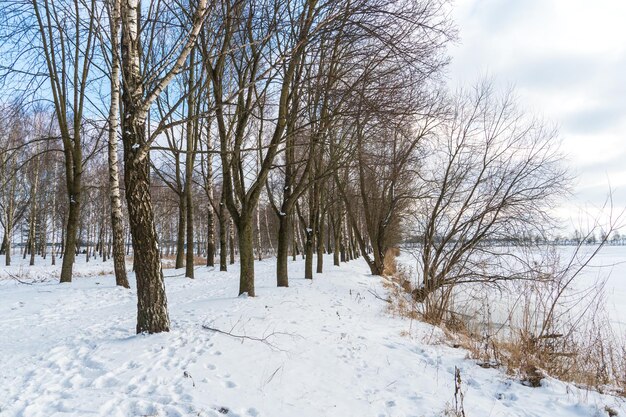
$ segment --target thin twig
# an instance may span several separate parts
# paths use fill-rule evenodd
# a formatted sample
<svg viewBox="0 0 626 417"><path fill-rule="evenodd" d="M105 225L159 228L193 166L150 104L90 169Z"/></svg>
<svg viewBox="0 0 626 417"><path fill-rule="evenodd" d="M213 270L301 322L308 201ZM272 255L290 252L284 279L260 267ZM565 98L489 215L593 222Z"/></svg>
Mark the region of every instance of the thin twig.
<svg viewBox="0 0 626 417"><path fill-rule="evenodd" d="M368 292L374 296L376 298L380 300L384 301L388 303L389 303L393 302L388 298L383 298L376 293L377 292L370 290L372 289L368 289Z"/></svg>
<svg viewBox="0 0 626 417"><path fill-rule="evenodd" d="M280 335L291 335L283 332L273 332L262 337L256 337L252 336L235 334L230 331L226 331L211 327L203 323L202 327L203 329L226 335L232 337L243 340L250 340L260 342L267 345L274 350L285 351L270 343L268 339L273 336Z"/></svg>

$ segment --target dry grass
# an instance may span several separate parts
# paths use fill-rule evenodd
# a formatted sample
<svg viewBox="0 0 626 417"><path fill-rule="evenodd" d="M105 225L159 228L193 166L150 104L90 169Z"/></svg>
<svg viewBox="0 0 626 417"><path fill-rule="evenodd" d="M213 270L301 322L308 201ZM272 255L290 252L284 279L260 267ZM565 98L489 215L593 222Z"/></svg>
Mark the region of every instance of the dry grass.
<svg viewBox="0 0 626 417"><path fill-rule="evenodd" d="M195 255L194 258L194 265L197 266L201 266L206 265L206 257L199 256ZM176 257L176 255L165 255L161 257L163 263L164 262L168 262L175 263Z"/></svg>
<svg viewBox="0 0 626 417"><path fill-rule="evenodd" d="M410 297L412 286L405 269L400 266L396 270L395 274L387 277L387 279L383 281L383 285L386 289L388 293L388 310L392 315L409 318L413 320L423 319L422 317L416 307L417 307Z"/></svg>
<svg viewBox="0 0 626 417"><path fill-rule="evenodd" d="M175 266L176 257L175 253L170 255L165 255L161 256L162 267L166 269L174 268ZM199 256L195 255L194 258L194 266L206 266L206 257ZM130 256L126 256L126 260L127 264L132 265L133 261L133 255L128 255Z"/></svg>
<svg viewBox="0 0 626 417"><path fill-rule="evenodd" d="M505 336L483 336L447 330L446 334L455 347L461 347L467 349L469 358L477 360L479 365L485 367L502 367L511 375L516 377L529 386L540 386L542 380L548 375L577 385L583 388L591 388L601 392L622 396L626 396L626 387L625 372L626 358L623 345L609 338L606 334L591 340L562 336L538 338L521 333L516 333Z"/></svg>
<svg viewBox="0 0 626 417"><path fill-rule="evenodd" d="M400 254L400 248L389 248L386 252L384 258L384 266L383 275L388 276L395 276L397 272L397 264L396 259Z"/></svg>
<svg viewBox="0 0 626 417"><path fill-rule="evenodd" d="M430 323L444 329L449 345L466 349L470 358L476 360L481 367L502 367L508 373L530 386L540 386L542 380L548 375L577 385L581 387L626 397L626 341L614 333L606 315L601 308L603 304L601 294L594 294L589 303L594 307L576 310L563 308L562 314L548 316L544 306L563 301L550 299L554 292L542 287L523 290L532 292L533 297L526 297L518 308L523 312L522 327L517 327L511 322L497 326L488 322L490 314L484 314L479 318L464 311L454 311L449 307L444 311L433 312L426 309L424 303L416 303L411 294L413 290L410 271L399 265L394 265L395 274L388 277L384 284L388 291L389 301L388 309L392 314ZM509 319L515 314L511 310Z"/></svg>

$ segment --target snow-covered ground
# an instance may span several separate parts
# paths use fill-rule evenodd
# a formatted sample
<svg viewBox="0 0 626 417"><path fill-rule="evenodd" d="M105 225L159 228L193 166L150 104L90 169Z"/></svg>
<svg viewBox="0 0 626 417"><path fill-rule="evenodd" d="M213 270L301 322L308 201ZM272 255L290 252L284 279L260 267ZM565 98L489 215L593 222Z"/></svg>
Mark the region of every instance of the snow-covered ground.
<svg viewBox="0 0 626 417"><path fill-rule="evenodd" d="M110 265L95 261L77 264L78 276L72 284L57 284L58 269L45 266L9 268L11 274L30 272L30 281L39 277L49 281L28 285L10 279L5 269L0 267L0 417L106 416L110 417L151 416L312 417L333 416L414 417L443 416L454 400L454 368L461 368L466 417L505 416L606 416L605 405L626 416L626 403L622 399L582 390L548 377L540 388L527 387L496 369L483 369L467 358L467 352L447 346L441 332L429 325L387 315L385 303L373 295L385 295L380 278L370 276L363 261L354 261L337 269L328 257L326 271L311 282L303 279L303 261L290 262L290 288L275 288L273 259L256 263L257 298L236 297L239 278L237 264L226 274L199 266L195 281L181 277L178 271L166 270L166 286L172 324L169 334L135 335L136 292L115 287ZM204 325L265 341L237 338L203 329Z"/></svg>

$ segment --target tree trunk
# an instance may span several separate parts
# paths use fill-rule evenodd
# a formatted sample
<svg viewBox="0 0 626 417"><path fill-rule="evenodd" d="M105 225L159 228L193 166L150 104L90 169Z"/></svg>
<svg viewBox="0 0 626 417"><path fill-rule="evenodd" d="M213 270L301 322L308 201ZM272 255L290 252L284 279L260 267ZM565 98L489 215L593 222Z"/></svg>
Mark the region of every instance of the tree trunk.
<svg viewBox="0 0 626 417"><path fill-rule="evenodd" d="M370 268L372 273L372 275L383 275L384 271L384 253L378 248L373 248L373 260L372 264Z"/></svg>
<svg viewBox="0 0 626 417"><path fill-rule="evenodd" d="M262 259L262 246L261 248L262 242L261 231L260 212L260 208L258 204L257 203L256 212L256 236L257 250L258 260L261 261Z"/></svg>
<svg viewBox="0 0 626 417"><path fill-rule="evenodd" d="M341 216L339 215L337 220L333 220L333 263L335 267L340 265L341 246Z"/></svg>
<svg viewBox="0 0 626 417"><path fill-rule="evenodd" d="M179 216L178 220L177 241L175 269L179 269L184 266L185 258L185 236L186 214L187 216L186 204L187 202L185 193L184 192L179 195Z"/></svg>
<svg viewBox="0 0 626 417"><path fill-rule="evenodd" d="M324 227L326 239L326 245L324 249L325 253L327 254L331 254L331 243L333 244L335 243L330 241L333 236L331 232L330 218L328 214L326 215L327 221Z"/></svg>
<svg viewBox="0 0 626 417"><path fill-rule="evenodd" d="M8 206L6 220L4 237L5 241L5 265L10 266L11 262L12 236L13 229L14 211L14 201L13 196L15 195L16 181L16 175L14 175L11 182L11 192L9 196Z"/></svg>
<svg viewBox="0 0 626 417"><path fill-rule="evenodd" d="M65 245L65 236L66 230L62 226L61 231L61 236L60 249L59 258L61 258L62 259L64 255Z"/></svg>
<svg viewBox="0 0 626 417"><path fill-rule="evenodd" d="M51 254L51 265L54 266L56 265L56 246L55 235L54 222L53 224L52 235Z"/></svg>
<svg viewBox="0 0 626 417"><path fill-rule="evenodd" d="M40 221L41 221L40 240L40 246L41 246L40 250L42 259L45 260L47 255L47 221L46 215L44 212L43 217Z"/></svg>
<svg viewBox="0 0 626 417"><path fill-rule="evenodd" d="M268 220L268 216L267 211L268 213L267 207L264 211L264 216L266 231L268 242L269 247L271 251L271 253L276 253L273 244L272 239L269 222Z"/></svg>
<svg viewBox="0 0 626 417"><path fill-rule="evenodd" d="M302 260L305 260L305 234L302 230L302 226L300 222L295 220L294 218L294 223L291 224L294 226L295 232L295 237L298 250L298 254L300 255Z"/></svg>
<svg viewBox="0 0 626 417"><path fill-rule="evenodd" d="M292 247L291 245L292 253L292 260L296 262L298 251L298 246L297 239L298 241L297 234L297 227L293 227L293 223L291 223L292 225L291 241ZM290 222L292 222L292 219L290 219Z"/></svg>
<svg viewBox="0 0 626 417"><path fill-rule="evenodd" d="M87 226L86 235L85 248L86 262L88 263L90 259L90 246L91 232L92 228L89 226Z"/></svg>
<svg viewBox="0 0 626 417"><path fill-rule="evenodd" d="M35 255L36 249L35 245L36 239L35 240L36 232L35 228L36 220L36 209L34 201L36 201L33 195L31 198L33 202L32 204L30 216L29 240L29 250L30 256L29 265L32 266L35 264Z"/></svg>
<svg viewBox="0 0 626 417"><path fill-rule="evenodd" d="M230 251L230 264L234 264L235 262L235 227L233 219L231 217L230 221L230 225L229 229L230 235L229 241Z"/></svg>
<svg viewBox="0 0 626 417"><path fill-rule="evenodd" d="M187 242L186 255L186 265L185 276L189 278L194 278L194 239L193 216L192 181L195 154L195 144L196 140L195 129L196 122L193 120L195 105L193 90L195 79L195 63L195 54L193 49L189 56L189 66L190 66L188 83L188 110L186 128L186 153L185 176L185 186L184 190L186 207L186 238Z"/></svg>
<svg viewBox="0 0 626 417"><path fill-rule="evenodd" d="M277 287L288 287L288 272L289 240L292 236L290 216L285 213L280 213L279 218L278 244L277 253Z"/></svg>
<svg viewBox="0 0 626 417"><path fill-rule="evenodd" d="M138 0L129 0L123 2L122 17L122 70L124 86L122 95L123 111L122 137L124 146L124 160L125 186L134 259L133 266L136 274L138 306L136 331L143 332L154 333L169 331L170 324L157 236L149 185L149 150L145 142L147 109L143 103L143 87L139 65L140 57L139 15L140 7Z"/></svg>
<svg viewBox="0 0 626 417"><path fill-rule="evenodd" d="M207 267L214 267L215 255L215 234L214 217L212 205L209 203L207 210L207 263Z"/></svg>
<svg viewBox="0 0 626 417"><path fill-rule="evenodd" d="M207 245L206 266L215 266L215 214L213 211L213 197L214 193L213 178L213 145L211 141L211 123L207 123L207 165L205 181L205 187L207 198L209 201L207 208ZM223 199L220 205L220 218L222 215L221 210L224 205ZM222 220L218 219L220 223L219 227L221 227ZM221 269L221 255L220 253L220 271ZM220 237L221 235L221 229L220 230Z"/></svg>
<svg viewBox="0 0 626 417"><path fill-rule="evenodd" d="M254 246L253 241L254 235L252 218L241 218L237 225L239 249L240 267L240 278L239 295L246 293L251 297L255 297L254 278Z"/></svg>
<svg viewBox="0 0 626 417"><path fill-rule="evenodd" d="M347 213L342 217L341 226L341 262L349 262L347 251L348 240L347 237L347 230L348 222Z"/></svg>
<svg viewBox="0 0 626 417"><path fill-rule="evenodd" d="M68 215L64 239L65 239L65 243L63 251L63 258L60 281L62 283L68 283L72 281L72 272L76 254L77 234L80 218L80 203L81 195L80 191L81 187L80 182L80 175L74 177L72 189L70 193Z"/></svg>
<svg viewBox="0 0 626 417"><path fill-rule="evenodd" d="M324 244L323 229L323 216L319 221L317 229L316 246L316 261L317 259L316 266L316 273L322 273L323 271Z"/></svg>
<svg viewBox="0 0 626 417"><path fill-rule="evenodd" d="M227 271L227 227L226 220L227 212L223 198L221 199L220 206L219 223L220 245L220 271Z"/></svg>
<svg viewBox="0 0 626 417"><path fill-rule="evenodd" d="M306 231L305 254L305 279L313 279L313 251L314 247L313 240L313 230L307 227Z"/></svg>
<svg viewBox="0 0 626 417"><path fill-rule="evenodd" d="M123 217L120 193L120 189L117 147L118 120L120 93L120 71L119 48L119 37L121 5L120 0L113 0L110 19L112 56L111 67L111 98L109 112L108 153L109 187L109 197L111 209L111 221L112 247L116 285L129 288L125 262Z"/></svg>
<svg viewBox="0 0 626 417"><path fill-rule="evenodd" d="M186 230L187 234L186 238L187 242L186 255L186 263L185 276L189 278L194 278L194 239L193 216L193 203L191 191L191 184L189 184L189 189L185 192L186 196L186 214L187 218L186 223Z"/></svg>
<svg viewBox="0 0 626 417"><path fill-rule="evenodd" d="M207 209L207 267L214 267L215 259L215 216L213 210L214 187L213 184L213 164L210 134L209 134L207 139L208 149L207 159L206 190L207 197L209 201Z"/></svg>
<svg viewBox="0 0 626 417"><path fill-rule="evenodd" d="M134 130L126 127L124 135L126 200L128 207L134 259L133 262L137 283L138 309L136 332L142 332L155 333L169 331L169 321L163 275L159 255L159 251L148 179L149 167L148 158L137 159L131 144L139 142L136 136L143 137L143 131L142 126L135 126ZM133 120L128 120L124 126L128 126ZM125 108L131 107L125 104Z"/></svg>

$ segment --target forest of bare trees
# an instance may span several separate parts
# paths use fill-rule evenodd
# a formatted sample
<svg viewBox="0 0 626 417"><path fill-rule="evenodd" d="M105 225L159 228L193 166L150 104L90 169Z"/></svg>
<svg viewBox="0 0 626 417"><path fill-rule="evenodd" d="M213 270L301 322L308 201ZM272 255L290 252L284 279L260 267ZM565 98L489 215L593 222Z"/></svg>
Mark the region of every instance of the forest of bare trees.
<svg viewBox="0 0 626 417"><path fill-rule="evenodd" d="M515 108L513 96L497 92L487 81L452 93L445 88L446 46L457 37L446 0L150 0L1 0L0 27L0 217L6 266L16 254L63 263L59 282L70 282L76 257L114 261L117 286L129 287L129 278L136 279L138 302L137 332L159 333L170 329L162 265L172 266L194 279L194 268L215 267L224 272L237 258L240 264L239 294L255 295L255 259L276 257L276 285L289 287L288 259L305 258L307 280L331 266L324 264L324 254L332 253L335 266L363 256L373 275L384 275L389 252L411 233L422 246L422 285L416 297L421 299L450 282L461 281L475 272L481 242L518 233L546 234L554 201L567 190L569 176L562 166L554 129ZM501 279L485 271L483 280Z"/></svg>

